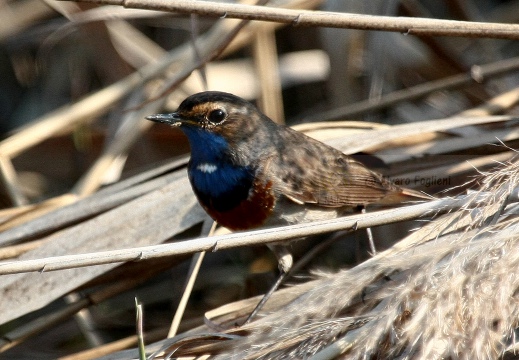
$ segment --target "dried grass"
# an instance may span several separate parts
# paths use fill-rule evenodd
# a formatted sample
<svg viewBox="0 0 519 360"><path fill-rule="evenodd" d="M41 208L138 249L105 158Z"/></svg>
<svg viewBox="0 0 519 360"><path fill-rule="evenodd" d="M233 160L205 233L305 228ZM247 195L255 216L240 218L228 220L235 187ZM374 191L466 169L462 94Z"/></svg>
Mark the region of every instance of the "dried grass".
<svg viewBox="0 0 519 360"><path fill-rule="evenodd" d="M223 359L439 358L482 359L516 356L517 307L517 165L512 159L519 141L516 116L519 97L515 41L481 39L485 37L517 39L518 34L511 10L517 0L495 5L496 12L479 14L476 2L449 1L445 10L424 1L402 0L398 8L371 2L323 2L319 0L281 0L267 8L229 3L175 1L160 5L160 1L88 0L92 3L115 3L131 7L166 6L192 15L166 14L152 11L49 1L43 7L40 2L15 0L5 4L0 29L7 60L0 56L1 71L11 63L18 85L46 95L47 104L21 103L33 121L0 140L0 180L2 184L0 219L0 271L19 274L0 275L1 356L46 357L90 358L106 355L111 359L138 358L138 351L115 352L136 345L132 306L136 292L144 303L144 336L151 359L192 354ZM188 253L216 248L207 238L161 244L199 236L197 225L206 219L194 198L185 176L186 156L161 166L154 162L165 157L157 149L181 152L175 144L179 138L151 128L142 115L175 107L184 96L206 88L231 91L256 102L277 121L342 119L354 115L370 121L304 124L300 129L348 153L363 152L379 156L373 165L393 179L411 182L405 185L437 194L445 200L352 216L332 223L237 235L216 235L220 248L240 247L232 256L225 250L207 254L194 288L201 305L190 299L176 337L164 340L174 308L179 301L186 270L180 265ZM344 255L355 250L325 252L326 261L348 269L333 273L328 267L301 267L309 275L276 292L256 322L234 329L258 302L257 291L246 292L252 268L275 269L249 245L321 233L320 252L345 232L325 237L325 232L399 222L420 216L423 220L408 225L419 229L404 237L388 226L380 227L375 239L393 246L362 263L362 257L345 265ZM63 347L79 339L102 339L102 330L117 324L106 333L122 339L99 346L85 340L74 347ZM74 139L73 155L80 165L60 162L69 152L54 149L64 139ZM177 28L166 32L168 52L153 40L153 32L163 25ZM54 180L49 169L63 170L69 166L75 169L67 180ZM86 146L81 141L100 131L102 144ZM47 188L24 179L26 166ZM437 177L448 180L445 184L423 184ZM221 261L237 254L233 268ZM397 33L349 30L369 28ZM469 190L474 191L457 199L448 198ZM451 37L462 34L478 37L473 39ZM213 19L194 16L202 11ZM239 18L253 19L246 26ZM161 308L160 316L147 315ZM380 16L350 14L371 12ZM222 61L207 64L219 55ZM333 25L341 29L318 29ZM439 20L449 17L466 21Z"/></svg>
<svg viewBox="0 0 519 360"><path fill-rule="evenodd" d="M482 175L480 190L471 195L472 199L464 208L438 218L389 249L353 268L334 274L320 274L309 290L305 283L301 294L296 286L291 289L293 298L287 305L271 311L268 315L244 327L228 332L243 335L238 339L219 342L214 345L199 346L196 336L192 340L195 345L190 349L191 342L184 341L181 348L170 344L166 353L174 350L175 356L194 354L213 354L215 359L285 359L293 358L334 359L398 358L403 359L441 358L478 359L498 358L508 354L508 348L515 344L515 330L519 324L517 295L519 288L519 278L514 271L519 265L517 203L518 199L519 163L513 162L496 171Z"/></svg>

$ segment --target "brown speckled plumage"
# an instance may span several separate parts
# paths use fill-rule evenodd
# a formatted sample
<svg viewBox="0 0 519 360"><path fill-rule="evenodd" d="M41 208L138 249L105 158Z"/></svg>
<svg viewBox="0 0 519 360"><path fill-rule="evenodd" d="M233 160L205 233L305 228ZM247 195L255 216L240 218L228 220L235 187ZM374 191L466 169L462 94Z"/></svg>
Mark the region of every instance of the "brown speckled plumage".
<svg viewBox="0 0 519 360"><path fill-rule="evenodd" d="M200 201L209 214L223 225L232 229L245 229L265 225L289 223L314 220L309 213L318 213L317 218L335 217L345 209L372 204L389 204L414 199L424 199L428 197L418 192L399 187L340 151L285 126L277 124L263 114L251 103L231 94L211 91L195 94L184 100L175 113L148 117L152 120L181 126L188 136L192 150L192 158L189 170L191 183ZM225 199L216 196L223 192L219 187L222 181L237 176L249 185L248 193L242 188L226 191L228 198L233 198L234 209L225 209L227 213L215 210ZM196 170L198 164L214 163L219 175L211 173L203 174ZM215 144L219 144L217 150L212 150L203 156L197 156ZM261 200L254 209L253 197ZM267 210L262 204L266 202L273 204ZM239 201L232 196L238 194L239 189L241 193ZM251 179L247 182L244 173L250 174ZM200 183L204 185L208 189L201 189ZM259 196L258 191L266 192ZM287 213L294 214L293 219ZM261 212L266 216L258 216Z"/></svg>

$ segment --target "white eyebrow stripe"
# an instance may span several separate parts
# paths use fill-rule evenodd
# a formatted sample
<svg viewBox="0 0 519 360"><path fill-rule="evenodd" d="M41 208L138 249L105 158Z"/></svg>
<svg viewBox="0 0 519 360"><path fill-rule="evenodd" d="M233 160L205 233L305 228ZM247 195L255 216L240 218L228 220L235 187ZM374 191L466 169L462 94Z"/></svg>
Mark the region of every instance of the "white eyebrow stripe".
<svg viewBox="0 0 519 360"><path fill-rule="evenodd" d="M200 171L204 173L208 173L209 174L215 172L218 168L215 164L209 163L200 163L196 168Z"/></svg>

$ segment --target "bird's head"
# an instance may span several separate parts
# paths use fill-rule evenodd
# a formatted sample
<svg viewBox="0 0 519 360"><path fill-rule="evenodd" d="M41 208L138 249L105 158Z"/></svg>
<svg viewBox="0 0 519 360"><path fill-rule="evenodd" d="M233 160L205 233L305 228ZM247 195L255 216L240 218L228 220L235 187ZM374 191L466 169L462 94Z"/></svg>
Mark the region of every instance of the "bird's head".
<svg viewBox="0 0 519 360"><path fill-rule="evenodd" d="M228 140L250 134L261 122L261 115L255 107L249 102L239 97L225 92L208 91L192 95L185 99L179 106L176 112L163 114L157 114L145 117L149 120L180 127L188 137L191 143L198 141L198 136L207 139L209 134L222 137Z"/></svg>
<svg viewBox="0 0 519 360"><path fill-rule="evenodd" d="M191 146L192 160L198 162L225 158L234 163L247 164L251 158L257 157L263 150L257 143L269 143L276 132L276 124L262 113L251 103L235 95L223 92L208 91L191 95L180 104L176 112L163 114L157 114L145 117L149 120L174 126L178 126L187 136Z"/></svg>

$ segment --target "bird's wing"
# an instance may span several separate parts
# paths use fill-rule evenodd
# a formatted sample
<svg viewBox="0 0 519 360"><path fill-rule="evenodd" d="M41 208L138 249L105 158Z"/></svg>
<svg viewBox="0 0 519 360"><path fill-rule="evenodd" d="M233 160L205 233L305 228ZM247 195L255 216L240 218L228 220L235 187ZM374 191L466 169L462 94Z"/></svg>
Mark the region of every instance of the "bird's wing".
<svg viewBox="0 0 519 360"><path fill-rule="evenodd" d="M293 145L283 149L272 156L272 161L268 161L267 173L276 173L274 188L280 194L298 203L311 203L326 207L340 207L364 205L375 203L387 203L383 200L397 196L404 190L386 179L382 175L368 169L364 165L335 149L295 131L286 130L284 141ZM402 201L395 198L392 202Z"/></svg>

